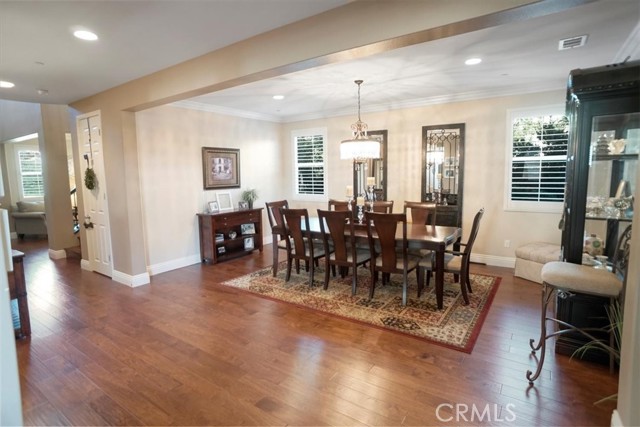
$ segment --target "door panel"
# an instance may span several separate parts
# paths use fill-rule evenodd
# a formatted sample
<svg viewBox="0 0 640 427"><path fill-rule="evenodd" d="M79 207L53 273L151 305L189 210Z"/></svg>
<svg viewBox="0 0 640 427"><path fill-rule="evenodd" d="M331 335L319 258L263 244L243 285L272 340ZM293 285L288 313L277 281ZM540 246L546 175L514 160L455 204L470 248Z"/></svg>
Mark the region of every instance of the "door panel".
<svg viewBox="0 0 640 427"><path fill-rule="evenodd" d="M112 265L110 231L108 216L107 190L104 170L103 151L101 132L101 123L99 113L91 113L91 114L78 117L78 131L81 144L82 163L84 167L92 167L96 177L96 187L90 191L84 184L83 189L85 213L85 223L91 223L93 227L86 228L87 243L90 261L92 270L111 277L113 269Z"/></svg>

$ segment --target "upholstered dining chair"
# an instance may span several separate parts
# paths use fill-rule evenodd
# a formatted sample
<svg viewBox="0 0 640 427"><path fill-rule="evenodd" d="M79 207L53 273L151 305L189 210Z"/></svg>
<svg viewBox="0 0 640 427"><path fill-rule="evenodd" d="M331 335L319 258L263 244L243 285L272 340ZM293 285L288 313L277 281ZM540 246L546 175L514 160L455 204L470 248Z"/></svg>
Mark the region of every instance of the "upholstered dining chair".
<svg viewBox="0 0 640 427"><path fill-rule="evenodd" d="M475 215L469 238L466 243L459 244L464 247L464 251L448 250L445 251L445 262L444 271L451 273L458 277L461 287L462 294L465 304L469 304L467 291L471 293L472 291L469 272L471 252L479 230L480 222L484 213L484 208L481 208ZM432 258L430 262L421 263L421 269L425 270L422 276L426 278L426 282L428 287L431 274L435 269L434 261ZM423 286L422 282L418 282L418 295L421 294Z"/></svg>
<svg viewBox="0 0 640 427"><path fill-rule="evenodd" d="M386 283L391 274L403 274L403 285L402 304L406 306L407 298L408 273L416 269L419 284L422 280L422 270L418 268L421 258L408 253L406 214L393 214L370 212L366 212L365 216L371 257L370 267L372 279L369 297L373 299L378 273L382 273L383 284ZM396 236L398 226L402 227L402 241L398 247Z"/></svg>
<svg viewBox="0 0 640 427"><path fill-rule="evenodd" d="M281 208L280 211L284 219L288 237L285 241L287 248L287 271L285 281L289 281L291 276L292 262L296 260L296 273L299 274L299 261L304 261L306 269L309 273L309 287L313 286L314 273L316 262L326 255L322 241L312 238L309 222L309 217L307 209L287 209ZM306 224L303 229L302 223Z"/></svg>
<svg viewBox="0 0 640 427"><path fill-rule="evenodd" d="M357 267L365 264L372 258L368 247L363 249L356 245L355 230L354 221L349 221L351 214L349 211L326 211L317 209L323 241L325 254L329 254L325 258L325 276L324 289L328 288L330 266L335 272L335 267L339 267L343 278L345 270L352 269L352 295L355 295L357 287Z"/></svg>
<svg viewBox="0 0 640 427"><path fill-rule="evenodd" d="M415 224L434 225L436 224L436 203L419 202L405 201L403 211L406 215L411 217L411 223Z"/></svg>
<svg viewBox="0 0 640 427"><path fill-rule="evenodd" d="M274 278L277 274L279 259L279 250L287 251L286 239L287 239L286 231L284 225L284 220L280 211L281 208L288 208L289 206L287 200L278 200L280 201L269 202L265 203L267 210L268 219L272 230L273 238L273 263L272 268Z"/></svg>

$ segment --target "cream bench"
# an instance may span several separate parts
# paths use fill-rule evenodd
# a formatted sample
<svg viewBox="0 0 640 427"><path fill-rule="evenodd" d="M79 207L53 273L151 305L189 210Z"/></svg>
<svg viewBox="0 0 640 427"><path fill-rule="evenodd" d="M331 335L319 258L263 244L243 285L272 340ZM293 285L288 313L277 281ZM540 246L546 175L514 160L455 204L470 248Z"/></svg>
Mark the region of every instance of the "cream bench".
<svg viewBox="0 0 640 427"><path fill-rule="evenodd" d="M528 280L542 284L541 272L544 265L549 262L560 260L561 252L560 245L546 242L532 242L519 247L515 250L516 258L514 275Z"/></svg>

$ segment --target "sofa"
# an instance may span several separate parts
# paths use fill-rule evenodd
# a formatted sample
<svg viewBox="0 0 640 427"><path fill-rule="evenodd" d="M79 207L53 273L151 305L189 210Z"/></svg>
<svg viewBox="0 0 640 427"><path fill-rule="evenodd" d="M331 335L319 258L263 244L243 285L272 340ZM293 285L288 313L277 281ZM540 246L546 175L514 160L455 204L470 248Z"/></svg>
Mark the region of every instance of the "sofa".
<svg viewBox="0 0 640 427"><path fill-rule="evenodd" d="M12 209L11 217L14 219L15 231L19 238L23 239L25 235L47 235L47 228L44 202L26 201L18 201L14 209Z"/></svg>

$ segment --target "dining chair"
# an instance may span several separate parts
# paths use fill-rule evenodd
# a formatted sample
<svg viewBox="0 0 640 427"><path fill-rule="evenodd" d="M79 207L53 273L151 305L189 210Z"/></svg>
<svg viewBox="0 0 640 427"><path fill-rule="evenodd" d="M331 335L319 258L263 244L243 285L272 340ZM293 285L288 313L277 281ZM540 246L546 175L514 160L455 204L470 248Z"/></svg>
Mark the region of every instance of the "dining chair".
<svg viewBox="0 0 640 427"><path fill-rule="evenodd" d="M284 220L280 211L281 208L288 208L289 206L287 200L282 200L278 201L270 202L265 203L267 210L268 219L272 230L273 238L273 264L272 269L274 278L277 274L278 266L279 250L287 251L287 247L286 243L287 237L284 225Z"/></svg>
<svg viewBox="0 0 640 427"><path fill-rule="evenodd" d="M484 208L481 208L475 215L468 241L465 243L459 243L459 245L464 247L464 251L448 250L445 251L445 255L444 272L453 273L455 278L457 276L461 286L461 290L465 304L469 304L469 301L467 292L472 293L469 273L471 252L479 230L480 222L484 213ZM435 269L433 257L430 262L421 263L421 270L425 270L421 277L426 277L426 283L428 287L431 274ZM422 291L422 282L418 283L418 296Z"/></svg>
<svg viewBox="0 0 640 427"><path fill-rule="evenodd" d="M420 257L408 253L406 214L399 214L366 212L365 215L371 258L370 266L372 279L370 291L370 299L373 299L378 273L382 273L383 284L386 284L390 274L403 274L403 283L402 306L406 305L407 297L408 273L416 269L418 283L422 282L422 270L418 268ZM402 227L402 239L399 246L396 236L398 226Z"/></svg>
<svg viewBox="0 0 640 427"><path fill-rule="evenodd" d="M356 245L355 230L354 221L349 221L351 214L349 211L328 211L317 209L324 248L325 255L325 276L324 289L328 289L330 266L335 273L335 267L339 267L343 278L345 274L345 270L352 269L352 295L355 295L357 287L357 270L358 266L366 264L371 258L370 252L368 248L363 249Z"/></svg>
<svg viewBox="0 0 640 427"><path fill-rule="evenodd" d="M394 201L379 201L377 200L373 202L373 212L380 213L385 213L389 214L392 213L393 209ZM366 202L366 207L368 210L369 206L369 202Z"/></svg>
<svg viewBox="0 0 640 427"><path fill-rule="evenodd" d="M405 201L403 211L406 215L410 214L412 224L436 225L436 203L419 202Z"/></svg>
<svg viewBox="0 0 640 427"><path fill-rule="evenodd" d="M321 258L325 256L325 252L323 244L321 240L313 239L311 234L309 222L309 217L307 209L289 209L281 208L280 211L285 221L285 226L288 238L285 241L287 248L287 271L285 281L289 282L292 268L292 262L296 260L296 273L299 274L299 261L304 261L306 269L309 273L309 287L313 286L314 271L316 262Z"/></svg>
<svg viewBox="0 0 640 427"><path fill-rule="evenodd" d="M328 205L328 210L331 211L350 211L349 208L348 202L344 200L330 199L329 198Z"/></svg>

